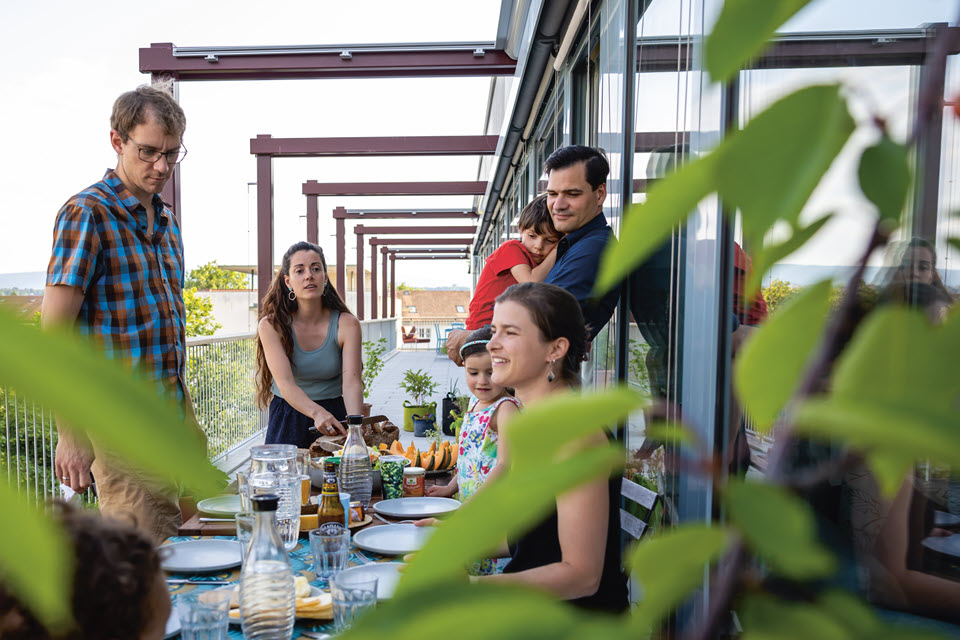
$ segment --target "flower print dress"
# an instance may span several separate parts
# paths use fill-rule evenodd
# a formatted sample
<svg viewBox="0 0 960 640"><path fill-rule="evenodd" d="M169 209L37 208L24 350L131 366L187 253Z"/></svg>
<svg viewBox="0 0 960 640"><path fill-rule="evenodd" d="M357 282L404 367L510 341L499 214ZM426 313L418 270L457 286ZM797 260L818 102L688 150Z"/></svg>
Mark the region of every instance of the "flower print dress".
<svg viewBox="0 0 960 640"><path fill-rule="evenodd" d="M476 412L469 412L465 415L458 439L459 451L457 460L459 496L461 502L466 501L478 490L497 463L497 433L489 429L490 422L499 407L506 401L520 407L519 402L514 397L504 396L487 408ZM495 558L481 560L472 567L471 575L488 575L500 572L507 559L502 562Z"/></svg>

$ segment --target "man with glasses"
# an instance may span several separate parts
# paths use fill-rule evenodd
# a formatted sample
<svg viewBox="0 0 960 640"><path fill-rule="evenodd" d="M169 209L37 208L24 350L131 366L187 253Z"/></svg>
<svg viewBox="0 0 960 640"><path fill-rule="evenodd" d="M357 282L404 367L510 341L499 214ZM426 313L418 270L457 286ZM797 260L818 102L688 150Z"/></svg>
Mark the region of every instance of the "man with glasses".
<svg viewBox="0 0 960 640"><path fill-rule="evenodd" d="M185 311L182 297L183 277L183 248L179 224L159 194L186 153L181 138L185 129L185 115L166 86L142 86L117 98L111 117L110 142L118 157L115 170L108 170L100 181L70 198L59 211L54 228L52 254L48 267L42 315L43 325L75 324L77 332L103 348L107 357L122 361L140 376L156 385L159 392L177 403L182 415L193 417L184 378L185 344ZM123 463L96 443L58 421L59 438L54 467L61 482L78 492L87 490L95 476L101 512L130 522L159 542L176 533L181 521L176 488L169 479L149 477Z"/></svg>

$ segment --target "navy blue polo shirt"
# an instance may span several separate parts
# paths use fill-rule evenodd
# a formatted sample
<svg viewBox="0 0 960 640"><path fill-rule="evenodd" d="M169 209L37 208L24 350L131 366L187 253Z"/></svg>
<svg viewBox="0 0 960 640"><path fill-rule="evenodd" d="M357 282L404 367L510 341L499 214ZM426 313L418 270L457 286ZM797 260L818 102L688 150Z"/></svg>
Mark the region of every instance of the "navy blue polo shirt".
<svg viewBox="0 0 960 640"><path fill-rule="evenodd" d="M579 302L589 328L591 341L606 324L610 318L618 300L619 290L615 287L600 299L596 301L589 299L598 274L601 257L607 243L613 236L612 232L602 212L584 226L566 235L559 241L556 249L557 259L545 282L559 286L571 293Z"/></svg>

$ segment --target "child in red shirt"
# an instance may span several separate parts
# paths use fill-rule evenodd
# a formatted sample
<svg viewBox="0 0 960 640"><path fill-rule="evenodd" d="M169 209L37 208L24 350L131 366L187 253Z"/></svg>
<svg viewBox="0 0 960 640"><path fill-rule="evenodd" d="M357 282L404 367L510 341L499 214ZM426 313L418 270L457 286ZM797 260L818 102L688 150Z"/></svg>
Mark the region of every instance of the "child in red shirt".
<svg viewBox="0 0 960 640"><path fill-rule="evenodd" d="M495 299L511 285L528 281L544 282L556 260L555 248L561 236L554 227L546 202L546 195L541 195L528 204L521 212L518 221L520 240L507 240L486 259L484 267L478 279L474 294L469 305L469 314L465 324L467 330L475 330L491 323Z"/></svg>

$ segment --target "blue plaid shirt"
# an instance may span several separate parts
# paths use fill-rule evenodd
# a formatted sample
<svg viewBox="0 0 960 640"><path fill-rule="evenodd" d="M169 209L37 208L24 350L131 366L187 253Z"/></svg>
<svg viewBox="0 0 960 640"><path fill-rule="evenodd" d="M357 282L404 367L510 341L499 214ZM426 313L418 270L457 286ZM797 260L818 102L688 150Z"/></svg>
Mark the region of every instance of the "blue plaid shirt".
<svg viewBox="0 0 960 640"><path fill-rule="evenodd" d="M182 238L178 223L158 194L152 198L156 214L152 233L147 230L147 211L126 188L113 170L108 170L102 180L69 199L58 213L54 228L52 254L47 271L46 284L80 287L85 295L77 321L78 333L93 337L109 357L123 360L157 383L163 392L174 394L182 411L184 406L185 313L182 295L184 272Z"/></svg>

